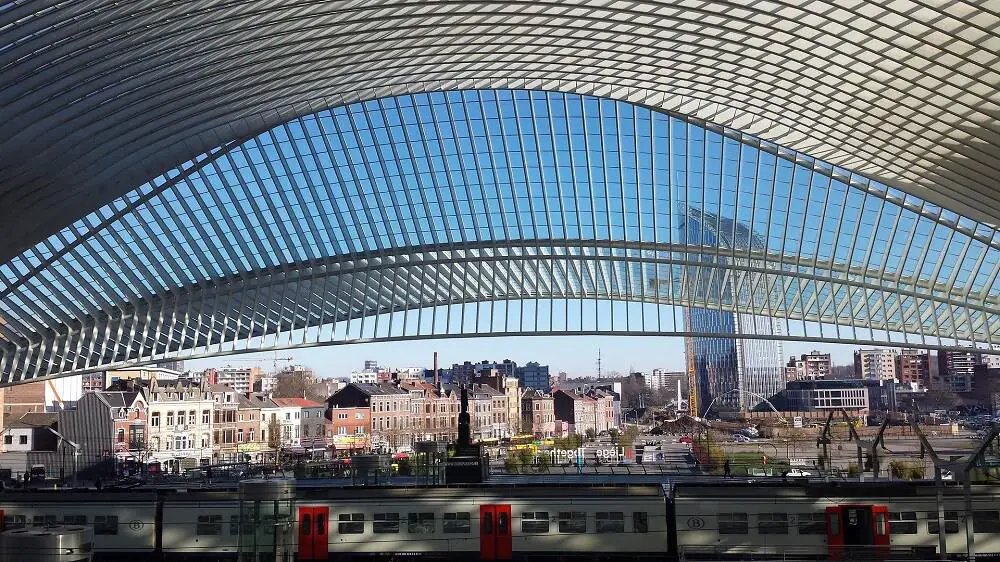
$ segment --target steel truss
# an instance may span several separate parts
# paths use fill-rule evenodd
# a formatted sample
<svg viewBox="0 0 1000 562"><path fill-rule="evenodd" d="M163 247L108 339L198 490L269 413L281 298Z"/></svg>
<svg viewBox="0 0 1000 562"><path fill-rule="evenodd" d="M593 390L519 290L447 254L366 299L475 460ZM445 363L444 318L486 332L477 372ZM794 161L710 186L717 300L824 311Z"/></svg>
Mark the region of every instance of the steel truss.
<svg viewBox="0 0 1000 562"><path fill-rule="evenodd" d="M780 331L740 336L952 348L990 348L1000 342L1000 241L995 230L823 162L735 131L624 102L555 92L478 90L402 96L340 106L288 121L264 133L217 148L140 187L0 266L0 371L6 383L172 358L199 357L264 349L412 338L553 333L732 335L693 333L683 322L682 308L703 308L782 320Z"/></svg>

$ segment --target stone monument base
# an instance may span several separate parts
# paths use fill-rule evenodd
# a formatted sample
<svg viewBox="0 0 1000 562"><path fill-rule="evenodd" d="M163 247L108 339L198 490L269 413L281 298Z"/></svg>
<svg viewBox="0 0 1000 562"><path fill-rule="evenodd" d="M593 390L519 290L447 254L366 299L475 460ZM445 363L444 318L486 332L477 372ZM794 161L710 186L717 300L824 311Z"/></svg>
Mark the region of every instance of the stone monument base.
<svg viewBox="0 0 1000 562"><path fill-rule="evenodd" d="M445 479L447 484L458 483L479 483L488 479L489 473L489 465L487 459L483 457L479 446L475 445L456 447L455 455L447 460L445 464Z"/></svg>

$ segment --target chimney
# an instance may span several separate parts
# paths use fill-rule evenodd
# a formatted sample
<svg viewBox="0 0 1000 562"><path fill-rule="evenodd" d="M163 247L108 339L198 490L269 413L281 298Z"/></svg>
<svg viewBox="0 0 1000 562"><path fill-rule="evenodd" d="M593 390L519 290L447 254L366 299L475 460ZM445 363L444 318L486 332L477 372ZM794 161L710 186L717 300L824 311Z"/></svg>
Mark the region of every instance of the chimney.
<svg viewBox="0 0 1000 562"><path fill-rule="evenodd" d="M438 352L435 351L433 355L433 378L435 388L440 388L440 384L438 366Z"/></svg>

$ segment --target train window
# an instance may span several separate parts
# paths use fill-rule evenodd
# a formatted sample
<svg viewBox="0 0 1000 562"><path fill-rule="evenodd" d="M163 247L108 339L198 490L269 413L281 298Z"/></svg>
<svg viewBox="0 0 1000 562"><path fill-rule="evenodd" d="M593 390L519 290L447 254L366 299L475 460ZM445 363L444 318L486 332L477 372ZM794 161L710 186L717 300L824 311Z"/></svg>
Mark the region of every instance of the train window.
<svg viewBox="0 0 1000 562"><path fill-rule="evenodd" d="M839 530L840 522L839 513L835 512L832 512L828 514L829 516L829 531L831 535L835 536L839 536Z"/></svg>
<svg viewBox="0 0 1000 562"><path fill-rule="evenodd" d="M758 516L758 534L788 534L788 515L785 513L760 513Z"/></svg>
<svg viewBox="0 0 1000 562"><path fill-rule="evenodd" d="M525 534L543 534L549 532L549 512L522 512L521 517L521 532Z"/></svg>
<svg viewBox="0 0 1000 562"><path fill-rule="evenodd" d="M748 534L748 513L719 513L718 518L719 522L718 529L720 535Z"/></svg>
<svg viewBox="0 0 1000 562"><path fill-rule="evenodd" d="M32 526L35 527L39 527L44 526L44 516L40 515L34 515L33 518Z"/></svg>
<svg viewBox="0 0 1000 562"><path fill-rule="evenodd" d="M596 533L624 533L624 512L596 512Z"/></svg>
<svg viewBox="0 0 1000 562"><path fill-rule="evenodd" d="M375 513L373 519L373 532L377 534L399 533L399 513Z"/></svg>
<svg viewBox="0 0 1000 562"><path fill-rule="evenodd" d="M648 533L648 516L647 512L633 512L633 532L638 533Z"/></svg>
<svg viewBox="0 0 1000 562"><path fill-rule="evenodd" d="M364 532L364 522L365 518L363 513L354 513L346 514L347 513L338 515L338 530L340 534L360 534Z"/></svg>
<svg viewBox="0 0 1000 562"><path fill-rule="evenodd" d="M985 511L973 511L973 531L976 533L1000 533L1000 512L991 510Z"/></svg>
<svg viewBox="0 0 1000 562"><path fill-rule="evenodd" d="M894 535L903 534L917 534L917 519L916 512L908 511L906 512L890 512L889 525L890 530Z"/></svg>
<svg viewBox="0 0 1000 562"><path fill-rule="evenodd" d="M444 513L443 529L444 533L471 533L471 517L469 512L458 512L456 513Z"/></svg>
<svg viewBox="0 0 1000 562"><path fill-rule="evenodd" d="M311 514L303 514L302 519L300 523L300 531L303 536L307 536L311 535L312 529L312 518Z"/></svg>
<svg viewBox="0 0 1000 562"><path fill-rule="evenodd" d="M876 534L880 536L886 535L886 514L883 512L875 513L876 525Z"/></svg>
<svg viewBox="0 0 1000 562"><path fill-rule="evenodd" d="M62 524L67 525L87 525L87 515L67 515L63 517Z"/></svg>
<svg viewBox="0 0 1000 562"><path fill-rule="evenodd" d="M825 521L825 513L801 513L797 515L797 526L798 534L803 535L821 535L826 534Z"/></svg>
<svg viewBox="0 0 1000 562"><path fill-rule="evenodd" d="M4 517L4 529L11 529L24 528L26 525L27 517L23 515L8 515Z"/></svg>
<svg viewBox="0 0 1000 562"><path fill-rule="evenodd" d="M586 533L587 528L586 521L586 513L575 511L573 512L559 512L559 525L558 529L560 533Z"/></svg>
<svg viewBox="0 0 1000 562"><path fill-rule="evenodd" d="M412 534L431 534L435 532L434 513L408 513L408 532Z"/></svg>
<svg viewBox="0 0 1000 562"><path fill-rule="evenodd" d="M234 536L238 535L240 531L240 519L239 515L231 515L229 533ZM245 535L250 535L254 534L254 528L253 521L249 519L243 520L242 529L242 533Z"/></svg>
<svg viewBox="0 0 1000 562"><path fill-rule="evenodd" d="M110 515L108 516L94 516L94 535L118 535L118 515Z"/></svg>
<svg viewBox="0 0 1000 562"><path fill-rule="evenodd" d="M196 534L199 535L222 535L222 515L201 515L197 517Z"/></svg>
<svg viewBox="0 0 1000 562"><path fill-rule="evenodd" d="M959 523L959 513L956 511L944 511L945 527L945 533L950 534L959 533L960 528ZM938 511L932 512L927 512L926 516L928 521L928 534L939 534ZM895 530L891 528L890 530Z"/></svg>

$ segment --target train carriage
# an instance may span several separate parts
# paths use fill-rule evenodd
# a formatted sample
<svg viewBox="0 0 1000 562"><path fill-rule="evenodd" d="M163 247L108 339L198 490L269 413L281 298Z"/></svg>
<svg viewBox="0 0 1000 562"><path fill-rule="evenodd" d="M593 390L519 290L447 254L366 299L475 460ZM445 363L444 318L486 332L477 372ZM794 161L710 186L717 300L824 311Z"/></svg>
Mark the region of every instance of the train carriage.
<svg viewBox="0 0 1000 562"><path fill-rule="evenodd" d="M801 560L836 560L937 559L940 555L937 490L925 483L879 482L867 484L860 483L781 485L678 485L672 503L676 525L677 555L680 560L738 560L767 554L791 556ZM973 495L971 520L976 551L980 553L1000 553L1000 487L976 486ZM947 554L952 557L964 557L968 546L965 531L965 502L961 487L949 487L942 491L941 510L944 516Z"/></svg>
<svg viewBox="0 0 1000 562"><path fill-rule="evenodd" d="M157 494L153 491L97 493L86 491L63 490L56 492L19 492L7 491L0 495L0 510L4 530L28 527L37 527L60 524L87 525L94 527L94 550L101 553L102 559L128 558L134 555L153 553L157 547Z"/></svg>
<svg viewBox="0 0 1000 562"><path fill-rule="evenodd" d="M328 490L299 501L298 534L301 554L305 544L307 560L324 559L316 541L327 541L329 553L338 559L348 556L362 557L396 553L430 556L467 555L486 560L502 560L533 555L577 556L588 558L604 553L663 559L667 555L665 499L659 486L598 488L558 487L403 489L372 489L360 494L356 491ZM329 522L326 529L317 528L318 516Z"/></svg>
<svg viewBox="0 0 1000 562"><path fill-rule="evenodd" d="M939 528L949 557L964 559L968 543L966 522L978 556L1000 552L1000 487L973 486L968 519L962 487L936 487L927 483L723 483L719 481L672 485L604 485L533 483L529 476L523 485L486 485L427 488L341 488L301 486L296 490L294 511L283 524L292 558L302 561L396 558L401 553L412 557L493 560L553 560L584 559L729 560L752 559L841 560L940 559ZM242 533L255 532L240 516L237 490L112 489L101 491L8 491L0 494L0 515L6 529L57 524L86 524L94 527L95 560L131 560L151 556L159 560L235 560Z"/></svg>

